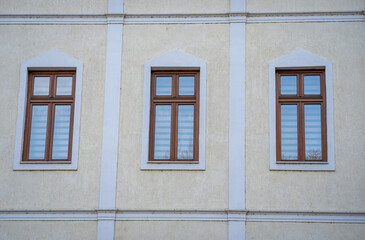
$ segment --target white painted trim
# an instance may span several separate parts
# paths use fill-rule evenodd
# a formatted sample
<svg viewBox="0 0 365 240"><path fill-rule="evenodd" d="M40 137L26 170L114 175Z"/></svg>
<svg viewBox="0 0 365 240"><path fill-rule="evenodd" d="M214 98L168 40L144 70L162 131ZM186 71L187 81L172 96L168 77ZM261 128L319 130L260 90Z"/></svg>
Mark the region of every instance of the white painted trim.
<svg viewBox="0 0 365 240"><path fill-rule="evenodd" d="M229 209L245 209L245 23L230 23L230 91L229 98L230 96L229 109Z"/></svg>
<svg viewBox="0 0 365 240"><path fill-rule="evenodd" d="M230 11L234 13L243 12L247 11L246 10L246 0L230 0Z"/></svg>
<svg viewBox="0 0 365 240"><path fill-rule="evenodd" d="M122 14L124 11L124 0L108 0L108 13L111 14Z"/></svg>
<svg viewBox="0 0 365 240"><path fill-rule="evenodd" d="M105 91L104 102L104 115L103 128L102 153L100 183L100 195L99 208L104 209L111 209L115 208L116 194L117 169L118 155L119 126L120 104L120 98L122 59L122 44L123 24L109 24L107 32L106 65Z"/></svg>
<svg viewBox="0 0 365 240"><path fill-rule="evenodd" d="M314 171L335 171L334 143L333 102L333 86L332 63L322 58L302 50L297 50L288 55L273 61L269 64L269 118L270 140L270 170L291 170ZM327 127L327 153L328 163L314 164L276 164L276 107L275 84L275 75L276 69L285 68L305 68L309 69L321 67L325 69L326 87L326 95Z"/></svg>
<svg viewBox="0 0 365 240"><path fill-rule="evenodd" d="M244 240L245 238L246 229L245 228L245 221L229 221L228 224L228 239L231 240L240 240L238 239Z"/></svg>
<svg viewBox="0 0 365 240"><path fill-rule="evenodd" d="M314 212L274 211L250 211L218 210L127 210L117 209L103 210L97 209L95 210L0 210L0 221L94 221L105 222L124 221L214 221L235 223L254 222L295 222L318 223L346 223L365 224L365 212ZM238 228L242 230L242 225Z"/></svg>
<svg viewBox="0 0 365 240"><path fill-rule="evenodd" d="M238 13L230 12L232 13L188 14L124 14L120 13L102 14L79 14L69 15L55 14L51 15L37 14L0 14L0 25L53 25L57 24L64 25L103 25L112 23L121 24L208 24L226 24L236 22L246 22L250 24L255 23L287 23L310 22L365 22L365 13L362 11L349 11L347 12L300 12L278 13L250 13L244 12Z"/></svg>
<svg viewBox="0 0 365 240"><path fill-rule="evenodd" d="M22 63L20 69L20 77L18 101L18 109L16 131L14 154L14 159L13 170L77 170L78 161L79 141L80 122L81 112L81 102L82 84L83 66L82 62L69 57L54 50L51 50L47 52ZM74 120L72 144L72 149L71 164L49 164L51 163L43 164L33 163L21 164L23 148L23 142L25 122L26 114L27 96L28 70L76 70L75 108L74 109Z"/></svg>
<svg viewBox="0 0 365 240"><path fill-rule="evenodd" d="M177 50L175 50L164 55L149 61L144 64L144 78L143 111L142 139L141 160L141 169L144 170L205 170L205 147L206 125L206 63L202 60ZM151 72L155 68L161 68L174 70L183 68L186 69L200 69L200 93L199 116L199 164L171 164L173 163L162 164L148 163L149 136L150 114L150 94Z"/></svg>

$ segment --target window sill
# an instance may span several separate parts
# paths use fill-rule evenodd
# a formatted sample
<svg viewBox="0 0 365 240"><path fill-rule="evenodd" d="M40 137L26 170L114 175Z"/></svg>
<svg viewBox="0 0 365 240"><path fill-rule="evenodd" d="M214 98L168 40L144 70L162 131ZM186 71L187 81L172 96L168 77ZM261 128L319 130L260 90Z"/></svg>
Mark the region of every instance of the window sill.
<svg viewBox="0 0 365 240"><path fill-rule="evenodd" d="M146 163L151 164L199 164L199 161L149 161Z"/></svg>
<svg viewBox="0 0 365 240"><path fill-rule="evenodd" d="M77 169L77 162L75 161L22 161L15 163L13 169L15 171L37 171L35 170L44 171L55 171L59 170L64 171L70 170L71 171L76 171Z"/></svg>
<svg viewBox="0 0 365 240"><path fill-rule="evenodd" d="M70 164L73 162L69 161L54 161L56 160L48 161L35 161L30 160L26 161L21 161L20 164Z"/></svg>
<svg viewBox="0 0 365 240"><path fill-rule="evenodd" d="M281 161L279 162L275 162L270 164L270 170L275 171L275 170L280 171L280 170L287 171L335 171L334 161L328 162L285 162Z"/></svg>
<svg viewBox="0 0 365 240"><path fill-rule="evenodd" d="M277 164L328 164L328 162L320 161L276 161Z"/></svg>

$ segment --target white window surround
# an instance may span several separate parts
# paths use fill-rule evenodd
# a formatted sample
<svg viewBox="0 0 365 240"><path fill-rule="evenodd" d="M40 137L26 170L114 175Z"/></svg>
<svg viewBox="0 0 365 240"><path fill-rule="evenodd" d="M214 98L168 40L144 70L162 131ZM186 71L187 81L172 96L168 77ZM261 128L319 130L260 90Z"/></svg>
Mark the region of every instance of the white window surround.
<svg viewBox="0 0 365 240"><path fill-rule="evenodd" d="M13 170L77 170L78 159L80 122L81 104L81 97L83 65L82 62L69 57L54 50L52 50L26 61L21 64L18 103L18 107L16 132ZM76 70L76 84L75 95L74 118L72 148L72 159L71 163L64 164L62 163L21 163L22 157L24 132L27 100L27 95L28 71L32 70Z"/></svg>
<svg viewBox="0 0 365 240"><path fill-rule="evenodd" d="M270 141L270 170L287 170L310 171L335 171L334 146L334 135L333 112L333 84L332 63L324 59L303 50L297 50L288 55L273 61L269 65L269 99ZM277 69L325 69L326 88L327 134L327 163L320 163L310 164L304 163L286 164L288 163L280 164L276 163L276 107L275 84L275 74Z"/></svg>
<svg viewBox="0 0 365 240"><path fill-rule="evenodd" d="M143 114L142 137L141 166L141 170L205 170L205 149L206 115L206 62L177 50L175 50L149 61L144 64L144 87ZM200 70L200 88L199 123L199 163L176 164L174 163L148 163L149 137L150 113L150 96L151 74L152 70Z"/></svg>

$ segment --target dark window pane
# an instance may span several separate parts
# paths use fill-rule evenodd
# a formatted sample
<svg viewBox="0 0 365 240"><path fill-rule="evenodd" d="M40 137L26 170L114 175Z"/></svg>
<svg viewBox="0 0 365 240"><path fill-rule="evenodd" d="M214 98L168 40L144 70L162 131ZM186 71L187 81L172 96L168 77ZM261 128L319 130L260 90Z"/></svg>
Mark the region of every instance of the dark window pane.
<svg viewBox="0 0 365 240"><path fill-rule="evenodd" d="M321 127L321 105L305 105L304 108L305 131L305 160L322 160Z"/></svg>
<svg viewBox="0 0 365 240"><path fill-rule="evenodd" d="M194 76L180 76L179 79L179 95L194 95Z"/></svg>
<svg viewBox="0 0 365 240"><path fill-rule="evenodd" d="M69 105L56 105L55 108L54 131L53 136L52 159L68 159L69 138L70 122L71 106Z"/></svg>
<svg viewBox="0 0 365 240"><path fill-rule="evenodd" d="M298 136L297 129L298 131L297 124L297 105L281 105L281 160L298 160Z"/></svg>
<svg viewBox="0 0 365 240"><path fill-rule="evenodd" d="M171 126L171 105L156 105L155 122L155 132L154 155L154 159L170 159L170 148Z"/></svg>
<svg viewBox="0 0 365 240"><path fill-rule="evenodd" d="M194 105L179 105L178 108L178 146L177 158L180 159L193 159L193 148L194 144L193 140L194 134Z"/></svg>
<svg viewBox="0 0 365 240"><path fill-rule="evenodd" d="M297 93L297 79L296 75L292 76L281 76L280 88L281 90L281 95L296 95Z"/></svg>
<svg viewBox="0 0 365 240"><path fill-rule="evenodd" d="M168 76L166 77L156 77L156 95L172 95L172 77Z"/></svg>
<svg viewBox="0 0 365 240"><path fill-rule="evenodd" d="M29 155L29 159L44 159L45 157L45 150L47 130L47 126L48 106L46 105L33 105L32 110L31 130L30 139Z"/></svg>
<svg viewBox="0 0 365 240"><path fill-rule="evenodd" d="M307 95L320 95L320 76L318 75L312 75L310 76L304 76L304 94Z"/></svg>

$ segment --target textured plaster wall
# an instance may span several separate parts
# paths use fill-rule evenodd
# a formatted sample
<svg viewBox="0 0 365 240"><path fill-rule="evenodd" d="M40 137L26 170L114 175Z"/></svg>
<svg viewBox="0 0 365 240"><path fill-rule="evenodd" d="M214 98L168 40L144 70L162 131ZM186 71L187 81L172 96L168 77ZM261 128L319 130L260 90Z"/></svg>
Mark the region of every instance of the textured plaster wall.
<svg viewBox="0 0 365 240"><path fill-rule="evenodd" d="M353 10L361 11L365 9L365 1L361 0L305 0L307 1L299 0L246 0L246 8L248 12L296 12L311 11L315 12L332 11L355 11Z"/></svg>
<svg viewBox="0 0 365 240"><path fill-rule="evenodd" d="M122 80L118 172L117 191L117 208L129 209L218 209L227 208L228 196L228 139L229 67L228 63L229 57L229 25L206 25L171 25L125 26L123 42ZM140 171L141 156L142 112L144 77L144 63L148 61L176 49L185 52L203 60L207 62L207 99L206 144L206 171Z"/></svg>
<svg viewBox="0 0 365 240"><path fill-rule="evenodd" d="M148 240L163 239L186 240L186 239L193 240L225 240L228 236L228 226L226 222L200 222L178 221L132 221L128 222L124 221L117 221L115 225L115 239L118 240L122 239L129 240L141 240L139 239Z"/></svg>
<svg viewBox="0 0 365 240"><path fill-rule="evenodd" d="M105 67L106 26L56 26L0 26L0 70L2 74L0 81L2 86L0 90L0 156L1 161L0 168L0 209L50 209L59 208L63 209L94 208L98 207L102 132ZM81 121L79 151L79 164L78 171L13 171L13 155L15 139L18 101L18 93L21 63L45 52L53 49L83 62L84 66L81 111Z"/></svg>
<svg viewBox="0 0 365 240"><path fill-rule="evenodd" d="M72 240L86 239L91 240L96 239L97 233L97 221L29 221L0 221L0 239L13 240L27 239L32 240L40 239L47 240L65 240L63 239Z"/></svg>
<svg viewBox="0 0 365 240"><path fill-rule="evenodd" d="M365 44L365 23L318 23L306 24L299 23L295 24L247 24L246 69L246 196L247 209L274 210L343 211L365 211L365 205L365 176L364 172L365 168L365 129L363 125L365 121L365 77ZM268 75L269 63L275 59L288 54L298 49L302 49L333 62L334 110L335 147L335 154L336 172L323 172L269 171L269 122Z"/></svg>
<svg viewBox="0 0 365 240"><path fill-rule="evenodd" d="M51 0L53 1L45 0L11 0L13 1L5 0L0 0L0 14L76 14L83 13L81 14L103 13L107 13L107 8L108 0L79 0L75 1L71 0Z"/></svg>
<svg viewBox="0 0 365 240"><path fill-rule="evenodd" d="M253 240L290 240L294 239L299 240L316 240L320 239L343 240L343 239L360 240L364 239L365 233L365 229L363 224L339 224L317 223L284 223L276 222L278 223L268 222L246 222L246 239Z"/></svg>
<svg viewBox="0 0 365 240"><path fill-rule="evenodd" d="M141 13L139 14L147 13L151 14L152 13L166 14L171 13L216 13L229 12L230 5L229 4L229 0L183 0L185 1L177 0L124 0L124 12L128 14L132 14Z"/></svg>

